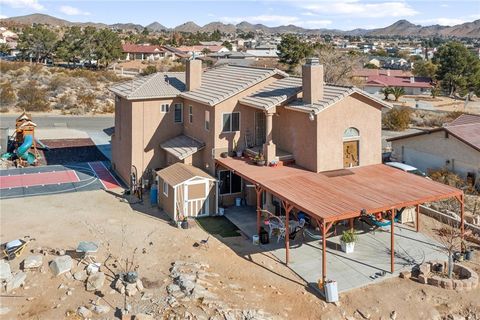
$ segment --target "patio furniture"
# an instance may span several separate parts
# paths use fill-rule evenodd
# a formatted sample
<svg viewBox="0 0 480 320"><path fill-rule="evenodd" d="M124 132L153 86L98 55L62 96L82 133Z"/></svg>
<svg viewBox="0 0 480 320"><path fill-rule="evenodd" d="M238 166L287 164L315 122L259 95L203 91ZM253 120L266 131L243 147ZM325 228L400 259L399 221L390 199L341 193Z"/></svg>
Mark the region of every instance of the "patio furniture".
<svg viewBox="0 0 480 320"><path fill-rule="evenodd" d="M272 215L269 217L268 224L269 229L268 231L269 237L270 239L274 230L277 230L278 237L277 238L277 243L279 242L281 238L285 238L285 236L286 228L284 223L279 217Z"/></svg>

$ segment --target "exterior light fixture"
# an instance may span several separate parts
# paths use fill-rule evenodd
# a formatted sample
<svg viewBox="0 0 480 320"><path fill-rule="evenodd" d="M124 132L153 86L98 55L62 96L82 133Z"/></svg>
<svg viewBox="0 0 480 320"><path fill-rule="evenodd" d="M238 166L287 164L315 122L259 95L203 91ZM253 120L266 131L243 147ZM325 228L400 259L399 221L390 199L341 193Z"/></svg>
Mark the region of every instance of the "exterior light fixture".
<svg viewBox="0 0 480 320"><path fill-rule="evenodd" d="M314 121L315 119L315 115L314 111L311 111L309 114L309 119L310 121Z"/></svg>

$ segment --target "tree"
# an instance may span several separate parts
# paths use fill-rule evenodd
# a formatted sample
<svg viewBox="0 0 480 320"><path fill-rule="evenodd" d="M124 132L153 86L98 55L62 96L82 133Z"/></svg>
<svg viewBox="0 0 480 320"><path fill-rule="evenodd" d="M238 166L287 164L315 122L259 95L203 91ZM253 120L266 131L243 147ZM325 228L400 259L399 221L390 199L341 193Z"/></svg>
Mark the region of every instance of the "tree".
<svg viewBox="0 0 480 320"><path fill-rule="evenodd" d="M222 46L226 47L229 51L232 51L233 47L231 43L228 41L224 41L222 44Z"/></svg>
<svg viewBox="0 0 480 320"><path fill-rule="evenodd" d="M7 43L1 43L0 46L0 53L7 55L9 54L11 49L10 48Z"/></svg>
<svg viewBox="0 0 480 320"><path fill-rule="evenodd" d="M315 50L314 55L319 57L319 61L324 67L324 79L326 83L337 85L351 85L351 80L352 72L355 66L360 63L360 57L354 54L338 52L332 45L319 45Z"/></svg>
<svg viewBox="0 0 480 320"><path fill-rule="evenodd" d="M120 58L122 53L121 45L121 41L116 33L108 29L99 29L94 35L94 54L100 64L102 64L106 67L108 67L109 63L116 59Z"/></svg>
<svg viewBox="0 0 480 320"><path fill-rule="evenodd" d="M17 48L21 51L24 57L29 57L34 58L37 63L48 58L51 58L55 50L57 42L57 34L49 29L39 25L33 27L29 27L25 28L20 36Z"/></svg>
<svg viewBox="0 0 480 320"><path fill-rule="evenodd" d="M152 65L150 65L148 66L142 70L141 74L145 76L151 74L156 73L157 71L157 70L156 66Z"/></svg>
<svg viewBox="0 0 480 320"><path fill-rule="evenodd" d="M441 86L451 95L458 93L464 94L473 90L478 95L480 95L480 59L472 53L460 42L453 41L441 46L433 58L433 62L439 65L436 73L437 79L440 80Z"/></svg>
<svg viewBox="0 0 480 320"><path fill-rule="evenodd" d="M301 40L296 36L292 34L285 34L282 38L280 43L277 48L279 52L279 61L282 63L287 64L290 72L294 70L296 66L300 64L302 60L312 54L312 47L305 42Z"/></svg>
<svg viewBox="0 0 480 320"><path fill-rule="evenodd" d="M77 26L73 26L67 30L62 39L57 45L56 54L59 58L66 60L68 63L73 62L81 57L82 53L83 47L85 43L84 35L81 29Z"/></svg>
<svg viewBox="0 0 480 320"><path fill-rule="evenodd" d="M432 86L431 90L431 94L432 98L436 98L439 95L440 91L437 85L433 85L435 86Z"/></svg>
<svg viewBox="0 0 480 320"><path fill-rule="evenodd" d="M211 35L210 37L211 41L220 41L221 39L222 34L221 33L217 28Z"/></svg>
<svg viewBox="0 0 480 320"><path fill-rule="evenodd" d="M463 236L459 228L455 227L451 222L448 227L444 227L437 229L437 231L441 245L441 250L447 254L448 258L448 269L447 267L448 278L452 278L453 274L453 256L454 252L461 248L464 244L463 240Z"/></svg>
<svg viewBox="0 0 480 320"><path fill-rule="evenodd" d="M394 87L391 92L394 96L395 97L395 101L399 101L398 100L401 96L405 94L405 91L403 87Z"/></svg>
<svg viewBox="0 0 480 320"><path fill-rule="evenodd" d="M424 77L428 77L432 79L435 79L437 68L438 66L430 61L427 61L421 60L414 63L414 66L412 71L415 76Z"/></svg>
<svg viewBox="0 0 480 320"><path fill-rule="evenodd" d="M211 53L211 50L208 48L203 48L202 51L201 51L204 56L206 56Z"/></svg>
<svg viewBox="0 0 480 320"><path fill-rule="evenodd" d="M388 100L389 98L389 96L392 92L392 88L390 87L385 87L379 91L383 94L384 94L384 100Z"/></svg>
<svg viewBox="0 0 480 320"><path fill-rule="evenodd" d="M364 68L369 69L379 69L378 66L374 65L376 64L370 63L366 63L364 66Z"/></svg>
<svg viewBox="0 0 480 320"><path fill-rule="evenodd" d="M409 107L405 107L401 106L402 107L395 107L391 109L384 114L382 118L383 127L390 130L399 131L403 131L409 127L410 118L412 111Z"/></svg>

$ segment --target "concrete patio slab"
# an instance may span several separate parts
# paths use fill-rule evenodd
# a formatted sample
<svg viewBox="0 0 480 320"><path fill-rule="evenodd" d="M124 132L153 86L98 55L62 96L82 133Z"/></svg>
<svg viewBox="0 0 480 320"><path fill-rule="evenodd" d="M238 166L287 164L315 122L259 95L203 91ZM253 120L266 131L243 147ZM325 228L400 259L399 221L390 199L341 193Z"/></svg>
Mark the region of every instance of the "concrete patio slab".
<svg viewBox="0 0 480 320"><path fill-rule="evenodd" d="M446 255L439 250L440 244L420 232L415 232L412 228L399 224L395 224L395 272L390 274L390 226L383 230L372 231L370 226L356 221L355 228L360 236L355 246L355 252L348 255L341 251L340 242L341 226L337 227L337 234L327 239L327 279L337 280L339 293L381 281L388 278L398 276L399 272L426 261L437 259L446 259ZM322 275L322 254L321 241L297 236L295 240L290 240L290 261L288 266L311 286L315 287ZM250 238L256 233L256 213L253 207L231 207L226 210L225 214L244 234ZM268 245L259 245L262 250L270 252L281 262L285 262L285 247L283 238L277 243L277 238L273 237Z"/></svg>

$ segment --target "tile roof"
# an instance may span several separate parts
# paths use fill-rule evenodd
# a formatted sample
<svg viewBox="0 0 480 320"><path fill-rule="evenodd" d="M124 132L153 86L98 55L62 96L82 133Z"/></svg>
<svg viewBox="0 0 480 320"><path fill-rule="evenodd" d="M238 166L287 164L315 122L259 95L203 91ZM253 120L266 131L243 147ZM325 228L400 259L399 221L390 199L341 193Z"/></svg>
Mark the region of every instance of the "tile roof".
<svg viewBox="0 0 480 320"><path fill-rule="evenodd" d="M163 52L166 50L161 47L162 46L154 45L142 45L126 43L122 45L122 51L128 53L150 53Z"/></svg>
<svg viewBox="0 0 480 320"><path fill-rule="evenodd" d="M388 103L373 96L364 91L352 86L340 86L336 85L326 84L324 88L323 98L317 102L310 104L306 104L300 99L294 100L293 102L286 106L286 108L305 112L312 112L316 114L346 97L354 93L360 94L361 95L382 105L387 108L393 107Z"/></svg>
<svg viewBox="0 0 480 320"><path fill-rule="evenodd" d="M129 100L140 99L146 99L168 97L175 97L182 92L185 91L185 72L171 72L165 73L155 73L147 76L136 78L136 79L120 83L110 87L109 90L116 94Z"/></svg>
<svg viewBox="0 0 480 320"><path fill-rule="evenodd" d="M270 77L277 74L288 77L286 73L276 69L270 69L246 67L235 65L227 65L212 69L203 73L201 86L197 89L180 94L181 97L193 100L208 105L213 106Z"/></svg>
<svg viewBox="0 0 480 320"><path fill-rule="evenodd" d="M250 95L239 100L240 103L257 108L264 110L267 110L284 102L290 99L302 90L302 79L295 77L287 77L274 82L269 85Z"/></svg>
<svg viewBox="0 0 480 320"><path fill-rule="evenodd" d="M414 77L414 82L411 82L411 77L399 77L383 75L378 75L376 76L368 76L365 86L378 86L383 87L387 86L392 87L404 87L427 88L431 88L432 86L430 78L418 77Z"/></svg>
<svg viewBox="0 0 480 320"><path fill-rule="evenodd" d="M358 69L354 69L352 73L353 77L362 77L375 76L382 75L396 77L409 77L413 75L411 71L402 70L380 69L373 69L362 68Z"/></svg>
<svg viewBox="0 0 480 320"><path fill-rule="evenodd" d="M426 130L420 132L394 137L387 139L388 142L392 141L404 139L440 131L445 131L459 140L475 149L475 150L480 151L480 116L472 115L462 115L446 125L442 127Z"/></svg>
<svg viewBox="0 0 480 320"><path fill-rule="evenodd" d="M182 160L195 153L205 147L204 143L188 136L184 135L180 135L166 141L160 145L162 149L179 159Z"/></svg>
<svg viewBox="0 0 480 320"><path fill-rule="evenodd" d="M185 53L190 52L200 52L206 49L207 49L211 52L217 52L226 47L224 47L220 45L195 45L191 46L185 46L177 47L176 49Z"/></svg>
<svg viewBox="0 0 480 320"><path fill-rule="evenodd" d="M190 179L197 177L201 177L214 180L214 178L202 170L196 167L182 163L178 162L163 169L157 172L157 175L171 186L175 186L180 184Z"/></svg>

